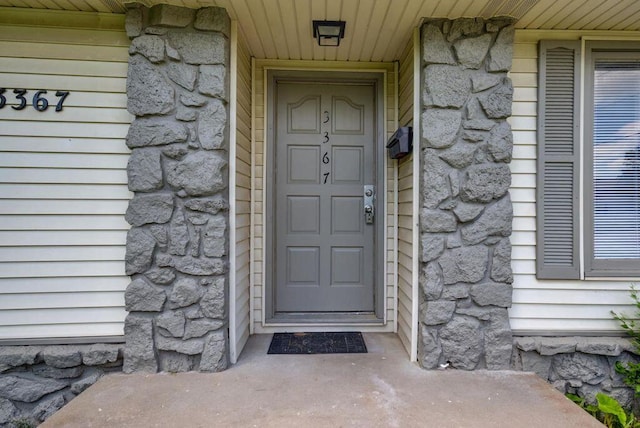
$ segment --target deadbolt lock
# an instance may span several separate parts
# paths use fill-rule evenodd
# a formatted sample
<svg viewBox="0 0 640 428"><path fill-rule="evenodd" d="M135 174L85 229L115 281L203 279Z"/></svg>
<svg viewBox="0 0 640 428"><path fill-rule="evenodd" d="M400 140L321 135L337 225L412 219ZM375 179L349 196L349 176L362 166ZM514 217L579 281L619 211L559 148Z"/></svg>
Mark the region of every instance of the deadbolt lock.
<svg viewBox="0 0 640 428"><path fill-rule="evenodd" d="M372 185L364 185L364 208L365 224L373 224L375 215L374 209L375 203L375 187Z"/></svg>

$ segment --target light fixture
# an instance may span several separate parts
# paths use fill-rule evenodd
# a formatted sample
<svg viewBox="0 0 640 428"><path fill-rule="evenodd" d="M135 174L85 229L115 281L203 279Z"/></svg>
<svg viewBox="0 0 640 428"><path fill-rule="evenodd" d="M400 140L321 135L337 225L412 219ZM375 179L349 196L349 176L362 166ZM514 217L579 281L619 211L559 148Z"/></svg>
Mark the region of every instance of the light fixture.
<svg viewBox="0 0 640 428"><path fill-rule="evenodd" d="M345 25L344 21L326 21L313 20L313 35L317 40L319 46L339 46L340 40L344 37Z"/></svg>

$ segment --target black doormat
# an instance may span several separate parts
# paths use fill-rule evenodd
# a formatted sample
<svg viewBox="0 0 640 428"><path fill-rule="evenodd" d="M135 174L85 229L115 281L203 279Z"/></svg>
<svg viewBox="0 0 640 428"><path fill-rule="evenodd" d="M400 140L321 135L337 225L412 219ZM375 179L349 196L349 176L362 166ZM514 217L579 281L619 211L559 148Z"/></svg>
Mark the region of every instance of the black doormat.
<svg viewBox="0 0 640 428"><path fill-rule="evenodd" d="M361 332L323 332L321 333L275 333L269 347L268 354L319 354L342 353L367 353L367 349Z"/></svg>

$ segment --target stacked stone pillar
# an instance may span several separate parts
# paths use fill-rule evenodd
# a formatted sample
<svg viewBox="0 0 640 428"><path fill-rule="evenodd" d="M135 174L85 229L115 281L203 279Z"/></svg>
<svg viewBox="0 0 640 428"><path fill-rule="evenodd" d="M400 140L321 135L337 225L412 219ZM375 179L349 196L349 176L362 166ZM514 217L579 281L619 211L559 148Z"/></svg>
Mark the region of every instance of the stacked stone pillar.
<svg viewBox="0 0 640 428"><path fill-rule="evenodd" d="M511 180L509 164L512 157L512 131L506 120L511 114L513 88L507 73L511 66L514 31L512 19L508 18L478 19L427 20L422 28L422 139L421 166L422 170L420 230L421 234L421 289L419 358L423 367L431 369L446 364L459 369L509 369L513 345L507 310L512 300L511 244L509 239L512 229L512 205L508 191Z"/></svg>
<svg viewBox="0 0 640 428"><path fill-rule="evenodd" d="M124 371L218 371L226 369L228 342L227 325L228 251L228 81L230 21L224 9L210 8L195 10L159 4L151 8L135 7L128 11L126 19L127 33L131 40L127 85L128 111L135 116L127 136L127 145L132 150L128 166L128 185L134 195L126 213L126 219L132 226L127 236L126 273L133 278L125 293L125 304L128 314L125 323Z"/></svg>

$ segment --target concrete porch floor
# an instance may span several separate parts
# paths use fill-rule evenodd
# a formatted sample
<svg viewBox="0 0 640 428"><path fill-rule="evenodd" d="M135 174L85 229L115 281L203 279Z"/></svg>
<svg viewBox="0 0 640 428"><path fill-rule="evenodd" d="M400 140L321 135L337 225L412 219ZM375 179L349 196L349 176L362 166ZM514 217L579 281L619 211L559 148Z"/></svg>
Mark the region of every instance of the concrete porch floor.
<svg viewBox="0 0 640 428"><path fill-rule="evenodd" d="M397 336L390 334L365 334L369 354L313 355L266 355L271 335L252 336L238 363L225 372L214 374L187 373L181 374L161 374L111 375L103 378L47 420L41 427L361 427L598 427L602 425L537 376L529 373L476 371L466 372L454 370L426 371L409 362Z"/></svg>

